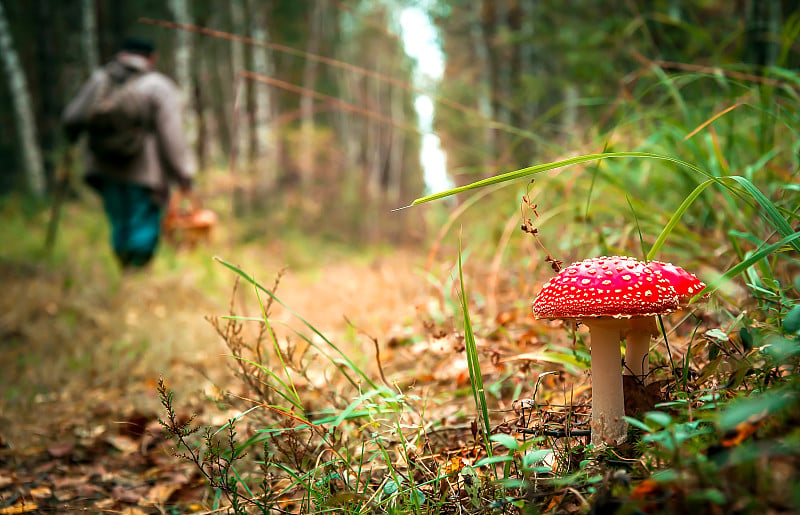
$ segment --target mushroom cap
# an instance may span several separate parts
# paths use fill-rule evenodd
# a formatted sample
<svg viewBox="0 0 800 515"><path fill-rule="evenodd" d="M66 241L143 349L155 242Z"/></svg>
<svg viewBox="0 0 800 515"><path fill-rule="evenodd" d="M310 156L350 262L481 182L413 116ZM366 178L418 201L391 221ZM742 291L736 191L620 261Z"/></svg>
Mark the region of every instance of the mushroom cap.
<svg viewBox="0 0 800 515"><path fill-rule="evenodd" d="M602 317L625 318L662 314L671 312L678 308L678 295L667 279L650 266L631 257L617 256L608 257L603 256L574 263L565 268L543 286L533 303L533 314L538 318L593 318Z"/></svg>
<svg viewBox="0 0 800 515"><path fill-rule="evenodd" d="M663 277L668 280L675 290L678 296L679 305L682 306L688 305L692 297L702 290L706 286L704 282L700 281L695 275L690 273L678 266L668 263L657 261L651 261L647 264ZM709 294L705 294L703 298L707 298Z"/></svg>

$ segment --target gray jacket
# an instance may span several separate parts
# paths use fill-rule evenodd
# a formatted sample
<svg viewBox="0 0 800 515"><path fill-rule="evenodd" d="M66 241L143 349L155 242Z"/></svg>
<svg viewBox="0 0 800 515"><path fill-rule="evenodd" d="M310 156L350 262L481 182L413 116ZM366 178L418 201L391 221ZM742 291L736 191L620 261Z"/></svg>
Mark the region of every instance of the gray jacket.
<svg viewBox="0 0 800 515"><path fill-rule="evenodd" d="M86 175L87 182L96 186L98 178L109 177L141 185L152 190L154 198L160 203L166 203L169 197L169 184L175 183L184 188L190 187L195 171L194 159L187 145L182 128L182 110L179 92L173 81L161 73L149 70L149 60L136 54L120 53L113 62L94 72L63 112L63 123L69 139L75 140L84 132L87 116L97 96L110 76L121 77L137 71L148 71L130 80L145 100L152 117L152 132L148 133L142 153L123 164L106 162L87 151Z"/></svg>

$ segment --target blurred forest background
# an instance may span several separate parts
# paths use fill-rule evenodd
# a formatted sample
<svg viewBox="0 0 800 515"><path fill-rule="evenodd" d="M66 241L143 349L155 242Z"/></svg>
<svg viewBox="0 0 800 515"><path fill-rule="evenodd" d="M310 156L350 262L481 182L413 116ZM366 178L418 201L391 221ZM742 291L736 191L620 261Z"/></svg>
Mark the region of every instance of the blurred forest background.
<svg viewBox="0 0 800 515"><path fill-rule="evenodd" d="M800 242L800 5L791 0L0 0L0 362L7 365L0 374L0 512L65 511L66 502L98 512L138 507L159 514L177 502L191 511L214 509L246 492L267 511L272 502L286 512L339 512L346 503L354 513L500 513L585 513L611 513L620 505L650 513L797 513L800 508ZM196 190L221 221L211 240L191 249L162 245L151 269L137 276L120 273L107 243L108 229L99 199L81 184L81 160L72 159L59 123L62 109L94 69L109 60L127 35L151 38L159 49L158 69L177 80L186 105L185 128L200 167ZM634 445L608 461L567 430L586 418L590 393L588 333L532 318L531 302L557 262L620 254L679 263L715 290L708 302L664 317L663 336L653 342L646 409L660 410L638 421ZM205 494L204 471L186 464L178 475L160 419L194 420L219 429L232 417L252 460L240 478L220 464L214 495ZM431 192L488 178L488 185L438 202L392 212ZM536 165L545 173L504 182L490 177ZM55 246L44 241L62 207ZM178 394L174 406L159 376ZM258 411L251 398L277 407Z"/></svg>
<svg viewBox="0 0 800 515"><path fill-rule="evenodd" d="M592 141L631 113L623 104L631 98L656 107L662 98L647 92L660 70L706 73L721 80L694 81L680 91L686 103L736 95L735 86L719 86L730 77L748 80L773 66L795 71L800 63L796 40L786 46L786 33L797 26L797 3L790 0L714 1L648 0L559 2L511 0L455 1L233 0L229 2L171 0L166 2L85 0L2 2L5 80L0 82L0 192L26 191L40 198L51 192L66 149L58 120L64 105L94 68L110 59L126 35L141 35L157 41L161 70L173 77L184 91L187 130L202 172L232 170L214 192L229 191L236 213L272 214L280 221L368 240L384 237L410 239L421 230L419 218L377 216L425 193L425 180L419 158L422 132L414 102L418 95L427 95L435 104L433 129L441 141L452 181L459 184L562 155ZM422 77L404 50L400 20L404 9L422 9L436 26L446 65L441 80Z"/></svg>

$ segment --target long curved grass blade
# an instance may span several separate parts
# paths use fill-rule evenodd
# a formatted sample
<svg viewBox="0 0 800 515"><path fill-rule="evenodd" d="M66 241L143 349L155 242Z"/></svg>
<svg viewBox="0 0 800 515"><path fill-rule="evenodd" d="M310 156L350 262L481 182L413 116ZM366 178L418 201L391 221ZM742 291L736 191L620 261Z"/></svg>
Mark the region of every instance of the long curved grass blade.
<svg viewBox="0 0 800 515"><path fill-rule="evenodd" d="M684 141L689 139L696 134L708 126L721 117L737 108L743 104L743 102L738 102L717 113L708 119L684 137Z"/></svg>
<svg viewBox="0 0 800 515"><path fill-rule="evenodd" d="M757 250L751 255L736 265L731 268L720 277L708 285L700 292L691 299L691 302L695 302L701 297L715 291L723 284L743 272L751 266L785 246L790 245L794 246L800 239L800 232L796 232L786 237L775 243Z"/></svg>
<svg viewBox="0 0 800 515"><path fill-rule="evenodd" d="M413 206L454 195L465 191L520 178L576 164L612 158L643 158L670 161L690 169L711 179L713 175L690 163L670 156L645 152L631 151L633 152L619 152L596 154L587 154L549 163L532 166L480 180L469 184L434 194L415 199L410 206Z"/></svg>
<svg viewBox="0 0 800 515"><path fill-rule="evenodd" d="M648 261L654 259L660 249L681 218L691 205L707 187L716 182L714 179L709 179L697 186L684 200L678 208L673 214L653 244L646 256Z"/></svg>
<svg viewBox="0 0 800 515"><path fill-rule="evenodd" d="M793 231L791 226L781 214L777 207L754 185L747 178L739 176L716 177L695 165L674 157L644 152L616 152L601 154L589 154L558 161L528 167L481 180L442 192L416 199L410 204L413 206L454 195L469 190L509 181L571 165L610 158L640 158L662 160L672 162L689 169L724 187L734 194L743 197L746 192L762 209L762 216L784 237L791 235ZM680 218L680 216L671 218L672 225L666 233L662 232L665 240ZM684 200L681 216L688 207L699 196L698 192L688 203ZM743 192L730 186L727 181L734 181L746 191ZM800 253L800 243L792 239L791 246ZM656 255L652 248L650 254ZM664 244L660 241L658 247Z"/></svg>
<svg viewBox="0 0 800 515"><path fill-rule="evenodd" d="M738 176L730 176L728 179L735 181L745 189L754 199L761 206L764 211L763 215L768 219L776 230L784 237L789 236L794 233L792 227L781 215L778 209L754 184L744 177ZM791 245L800 253L800 245L796 244Z"/></svg>
<svg viewBox="0 0 800 515"><path fill-rule="evenodd" d="M476 407L481 416L483 427L483 437L487 453L491 456L492 452L491 442L488 440L491 432L489 417L477 348L470 317L467 302L467 294L464 281L462 263L462 254L459 247L458 265L459 279L461 292L460 296L464 327L464 331L465 351L467 359L473 395Z"/></svg>

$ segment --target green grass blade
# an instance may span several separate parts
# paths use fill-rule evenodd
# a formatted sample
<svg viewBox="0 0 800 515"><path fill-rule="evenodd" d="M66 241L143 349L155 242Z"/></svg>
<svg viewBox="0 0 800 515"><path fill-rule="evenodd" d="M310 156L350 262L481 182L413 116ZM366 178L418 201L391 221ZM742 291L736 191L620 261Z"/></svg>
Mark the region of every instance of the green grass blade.
<svg viewBox="0 0 800 515"><path fill-rule="evenodd" d="M435 194L415 199L411 205L413 206L454 195L466 191L513 180L567 166L586 162L612 158L638 158L662 160L672 162L689 169L724 187L737 196L743 196L741 191L728 185L727 181L735 181L761 208L763 217L784 237L791 235L793 231L791 226L781 214L778 208L751 182L743 176L716 177L695 165L674 157L664 155L642 152L616 152L601 154L589 154L558 161L532 166L480 180L472 183ZM675 216L669 221L672 222L668 232L662 232L663 237L649 254L654 256L687 208L699 195L701 191L707 187L701 184L702 188L684 201L681 206L679 216ZM791 245L800 253L800 243L792 240Z"/></svg>
<svg viewBox="0 0 800 515"><path fill-rule="evenodd" d="M707 177L712 178L711 174L692 164L670 156L644 152L612 152L614 153L588 154L548 163L532 166L480 180L466 185L416 199L410 204L413 206L454 195L469 190L517 179L576 164L612 158L641 158L662 160L673 162L690 169Z"/></svg>
<svg viewBox="0 0 800 515"><path fill-rule="evenodd" d="M693 303L703 295L714 292L723 284L746 270L751 266L785 246L790 245L795 245L800 239L800 232L796 232L775 243L762 248L758 250L741 262L727 271L720 277L692 298Z"/></svg>
<svg viewBox="0 0 800 515"><path fill-rule="evenodd" d="M274 391L281 397L298 409L302 411L305 410L299 396L293 385L289 386L276 374L268 368L261 364L249 359L233 355L228 356L232 358L251 365L257 368L269 376L280 385L281 389L271 388ZM290 396L287 392L291 392Z"/></svg>
<svg viewBox="0 0 800 515"><path fill-rule="evenodd" d="M489 417L476 342L471 323L467 302L467 294L463 277L462 254L460 247L459 250L458 269L461 293L460 296L464 327L465 349L472 388L473 397L483 425L483 435L485 447L488 454L492 456L492 446L489 439L491 432L490 428Z"/></svg>
<svg viewBox="0 0 800 515"><path fill-rule="evenodd" d="M715 182L715 179L709 179L697 186L684 200L672 216L659 235L646 256L648 261L653 260L664 243L677 224L688 209L706 188Z"/></svg>

